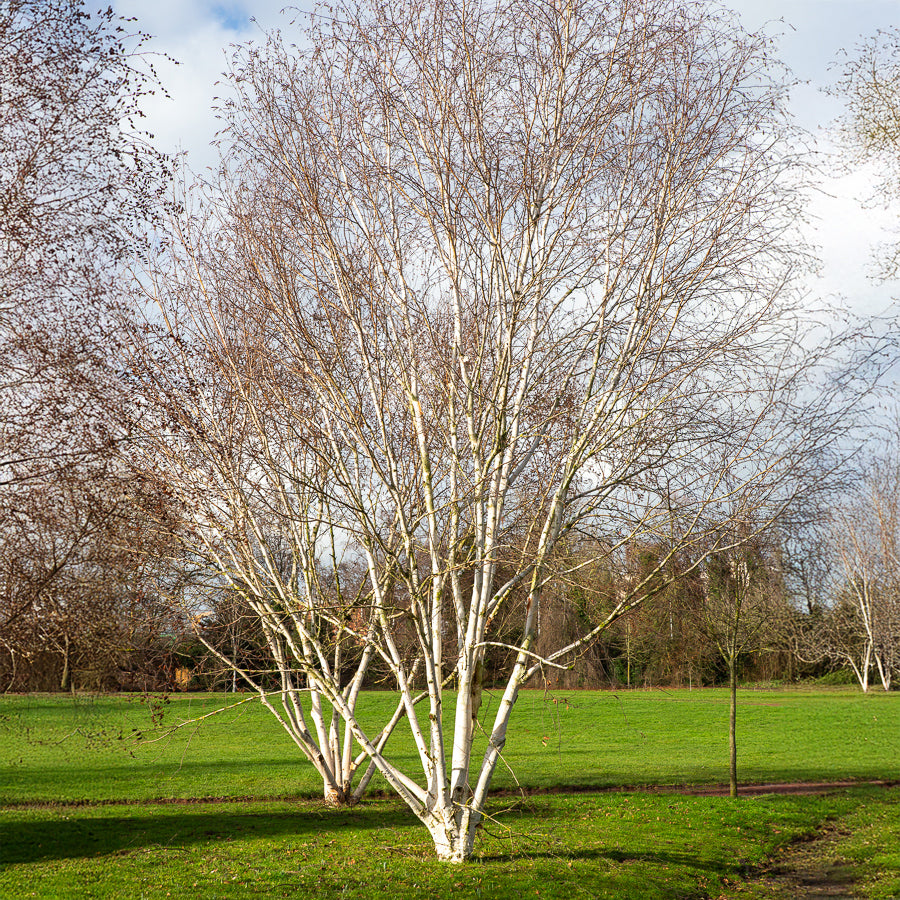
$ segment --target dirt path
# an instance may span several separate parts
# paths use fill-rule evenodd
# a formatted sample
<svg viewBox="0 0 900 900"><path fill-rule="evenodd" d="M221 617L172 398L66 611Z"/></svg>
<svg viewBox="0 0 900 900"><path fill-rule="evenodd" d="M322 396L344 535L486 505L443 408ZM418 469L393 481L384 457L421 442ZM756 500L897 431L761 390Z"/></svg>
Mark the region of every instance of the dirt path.
<svg viewBox="0 0 900 900"><path fill-rule="evenodd" d="M773 897L796 898L828 898L832 900L852 900L861 896L855 883L851 865L841 858L838 849L839 842L849 834L838 826L827 827L809 839L786 846L770 863L767 869L751 882L772 891Z"/></svg>
<svg viewBox="0 0 900 900"><path fill-rule="evenodd" d="M639 785L593 786L558 786L530 789L502 789L492 792L492 796L512 796L552 794L594 794L627 793L678 794L693 796L729 796L728 784ZM758 796L767 794L796 795L824 794L853 787L870 786L889 788L900 786L900 780L844 780L840 781L738 783L739 796ZM383 796L390 796L390 792L384 791Z"/></svg>
<svg viewBox="0 0 900 900"><path fill-rule="evenodd" d="M772 783L738 784L738 793L742 796L757 796L768 794L790 795L822 794L837 790L861 786L873 786L887 788L898 786L900 782L893 780L846 780L848 781ZM713 786L690 786L682 788L674 788L675 792L698 796L728 796L729 788L723 784Z"/></svg>
<svg viewBox="0 0 900 900"><path fill-rule="evenodd" d="M304 802L315 803L321 799L312 797L246 796L205 796L201 797L181 798L133 799L19 801L0 803L0 808L34 809L64 807L104 806L234 804L257 802ZM729 796L728 785L628 785L607 787L561 786L528 790L516 789L502 789L491 793L491 797L510 797L571 794L648 793L679 794L695 796ZM808 782L739 784L740 796L757 796L765 794L822 794L837 790L861 786L874 786L886 788L900 786L900 780L850 780L833 782ZM366 796L375 799L391 798L395 796L390 790L375 790Z"/></svg>

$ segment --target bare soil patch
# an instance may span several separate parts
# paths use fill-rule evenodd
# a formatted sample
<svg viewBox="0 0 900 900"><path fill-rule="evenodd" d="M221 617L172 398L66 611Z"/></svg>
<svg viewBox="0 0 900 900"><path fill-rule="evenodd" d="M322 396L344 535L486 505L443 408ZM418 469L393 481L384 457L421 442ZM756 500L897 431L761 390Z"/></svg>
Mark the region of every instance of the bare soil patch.
<svg viewBox="0 0 900 900"><path fill-rule="evenodd" d="M791 782L738 784L738 793L742 796L759 796L769 794L788 795L792 794L801 795L822 794L844 789L862 786L873 786L887 788L897 786L900 782L893 780L848 780L846 781L811 782ZM712 786L689 786L673 789L677 792L697 796L728 796L729 790L728 785L716 785Z"/></svg>
<svg viewBox="0 0 900 900"><path fill-rule="evenodd" d="M753 879L753 883L772 891L773 897L798 898L828 898L832 900L851 900L860 896L855 879L852 865L837 852L837 845L848 833L835 826L825 828L817 834L787 846L770 862L769 866Z"/></svg>
<svg viewBox="0 0 900 900"><path fill-rule="evenodd" d="M629 793L680 794L692 796L729 796L728 784L702 785L685 784L681 785L620 785L604 787L588 786L559 786L531 789L508 789L492 792L492 796L513 796L551 794L582 794ZM738 785L739 796L760 796L769 794L784 795L802 795L825 794L835 791L856 787L869 786L885 788L900 786L900 780L844 780L838 781L742 783Z"/></svg>
<svg viewBox="0 0 900 900"><path fill-rule="evenodd" d="M0 804L0 809L35 809L77 807L164 805L232 804L282 802L292 802L316 804L321 798L281 796L203 796L179 798L123 799L82 799L51 801L15 801ZM530 789L504 789L490 792L492 797L537 795L629 793L680 794L692 796L729 796L728 784L712 785L628 785L604 787L564 786ZM900 780L850 780L844 781L740 784L738 790L740 796L759 796L769 794L822 794L837 790L861 786L891 787L900 786ZM393 798L395 794L386 790L375 790L366 795L373 799Z"/></svg>

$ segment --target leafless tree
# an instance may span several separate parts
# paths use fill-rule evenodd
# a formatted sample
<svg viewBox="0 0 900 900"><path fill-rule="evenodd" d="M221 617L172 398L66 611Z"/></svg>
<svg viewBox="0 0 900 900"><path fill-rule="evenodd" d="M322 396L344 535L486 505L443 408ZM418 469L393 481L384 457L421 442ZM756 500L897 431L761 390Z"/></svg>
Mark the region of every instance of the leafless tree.
<svg viewBox="0 0 900 900"><path fill-rule="evenodd" d="M19 507L4 525L2 567L0 574L0 690L50 690L165 687L172 649L172 636L185 631L159 588L160 579L171 579L171 569L161 567L171 549L156 542L160 531L148 529L143 503L158 507L161 499L110 472L95 471L56 484L52 506L43 507L47 493L21 495L33 505Z"/></svg>
<svg viewBox="0 0 900 900"><path fill-rule="evenodd" d="M847 101L850 110L840 125L851 164L874 162L879 169L881 179L876 200L879 204L894 203L900 198L900 29L891 28L880 31L864 41L845 59L842 74L834 92ZM883 276L894 278L900 271L900 243L886 247L881 260Z"/></svg>
<svg viewBox="0 0 900 900"><path fill-rule="evenodd" d="M122 351L118 325L122 265L145 245L166 184L166 161L148 146L138 127L140 99L156 85L142 53L143 37L110 10L89 15L79 0L0 0L0 569L4 584L0 604L5 643L10 643L14 622L36 622L36 599L62 587L66 566L83 557L86 543L104 530L107 515L118 503L95 502L121 490L121 470L111 478L111 445L122 436L132 412L121 384ZM75 500L87 505L73 510Z"/></svg>
<svg viewBox="0 0 900 900"><path fill-rule="evenodd" d="M0 425L3 449L0 458L0 486L34 479L108 440L110 427L95 406L111 389L110 368L115 357L113 309L117 301L115 264L131 256L147 238L143 230L159 209L160 192L166 189L164 160L146 144L136 125L141 97L153 89L152 72L140 70L142 35L131 36L110 10L91 16L73 0L18 0L0 4L0 338Z"/></svg>
<svg viewBox="0 0 900 900"><path fill-rule="evenodd" d="M703 590L701 609L702 631L715 645L727 668L730 694L729 723L729 788L731 797L738 796L737 763L737 737L736 733L738 668L742 655L761 651L774 638L785 611L782 578L777 563L772 557L772 545L764 540L764 532L752 524L737 520L720 542L722 547L706 559L700 579Z"/></svg>
<svg viewBox="0 0 900 900"><path fill-rule="evenodd" d="M799 200L778 87L761 37L745 35L726 14L667 0L451 3L370 2L314 21L301 52L276 35L236 56L221 171L178 224L180 242L158 266L149 292L160 313L134 341L133 368L151 410L138 452L183 504L186 546L223 585L241 594L267 635L280 685L272 692L251 672L240 671L321 771L334 773L354 741L431 832L440 859L468 859L521 684L538 672L564 666L590 641L656 590L674 554L691 549L697 562L721 547L732 496L755 484L755 520L764 525L779 505L805 433L782 400L798 390L793 321L786 306L793 270L804 261L789 236ZM631 546L654 542L669 548L643 576L628 583L602 621L559 646L536 650L545 586L562 576L571 541L586 534L613 571ZM362 724L358 672L346 681L336 658L353 648L360 665L375 657L391 676L422 765L419 777L399 768L382 742L389 728ZM486 662L505 660L496 703L482 706ZM366 579L345 590L344 564L363 567ZM487 740L482 756L472 758L479 735Z"/></svg>
<svg viewBox="0 0 900 900"><path fill-rule="evenodd" d="M858 472L830 504L820 505L787 554L792 592L801 601L788 631L795 655L802 662L851 668L862 690L868 691L873 668L877 671L883 687L888 690L897 671L900 642L900 569L897 564L897 535L900 498L898 487L899 472L895 433L887 436L879 449L859 458Z"/></svg>
<svg viewBox="0 0 900 900"><path fill-rule="evenodd" d="M833 580L836 603L824 625L824 639L828 654L851 665L864 692L868 689L871 669L875 667L884 690L890 689L893 674L900 668L900 527L900 465L895 451L891 456L874 462L857 496L848 500L834 511L831 536L835 568Z"/></svg>

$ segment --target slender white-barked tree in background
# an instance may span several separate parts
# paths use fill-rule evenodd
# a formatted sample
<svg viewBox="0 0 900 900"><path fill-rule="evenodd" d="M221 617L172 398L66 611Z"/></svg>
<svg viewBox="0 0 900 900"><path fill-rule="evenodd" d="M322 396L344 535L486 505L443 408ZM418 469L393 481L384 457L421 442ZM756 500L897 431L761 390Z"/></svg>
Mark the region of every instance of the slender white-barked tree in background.
<svg viewBox="0 0 900 900"><path fill-rule="evenodd" d="M778 402L791 383L793 328L784 302L799 255L789 240L798 203L778 84L770 75L766 38L747 35L717 7L678 0L368 1L314 17L299 50L277 34L235 56L220 169L155 274L151 294L161 313L134 352L135 369L153 414L135 458L183 502L182 540L203 569L238 593L260 625L276 665L271 673L243 671L341 799L365 757L428 827L441 859L469 858L519 689L531 676L556 666L658 587L669 557L687 545L716 549L710 533L729 533L722 512L761 522L795 459L797 424ZM613 560L632 542L667 547L652 574L624 583L613 612L576 642L536 655L542 591L559 570L583 543ZM358 687L373 659L399 692L398 716L372 727ZM402 714L419 754L419 772L401 771L385 737ZM485 659L509 661L489 716L478 717Z"/></svg>
<svg viewBox="0 0 900 900"><path fill-rule="evenodd" d="M900 672L900 487L900 462L895 445L885 456L869 461L865 475L856 493L847 497L833 509L829 538L833 556L832 579L832 605L815 637L821 655L852 668L863 692L868 691L871 671L874 667L885 691L890 690L893 676Z"/></svg>

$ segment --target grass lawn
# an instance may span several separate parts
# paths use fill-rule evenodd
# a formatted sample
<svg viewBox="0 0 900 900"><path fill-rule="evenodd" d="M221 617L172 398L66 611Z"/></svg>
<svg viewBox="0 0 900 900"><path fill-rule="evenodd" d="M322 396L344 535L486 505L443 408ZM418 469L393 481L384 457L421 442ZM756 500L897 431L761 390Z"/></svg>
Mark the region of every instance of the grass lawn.
<svg viewBox="0 0 900 900"><path fill-rule="evenodd" d="M775 898L780 889L760 877L768 859L791 841L829 824L841 835L833 850L869 897L900 895L900 791L858 786L822 796L769 796L738 799L632 792L495 796L472 864L456 868L435 862L427 832L400 803L379 796L349 811L328 810L315 801L321 786L271 718L253 701L195 726L167 730L235 698L180 695L163 705L161 726L153 723L147 702L125 697L0 697L0 897L222 897L509 898L646 897ZM511 730L506 762L523 787L542 788L723 782L726 778L727 692L707 691L523 694ZM743 692L739 714L740 777L751 781L900 779L900 695L829 692ZM390 706L388 694L366 696L373 722ZM412 773L416 765L404 733L398 733L395 749ZM249 798L240 802L175 803L172 798ZM514 775L503 769L498 785L512 787ZM133 728L145 734L136 744Z"/></svg>
<svg viewBox="0 0 900 900"><path fill-rule="evenodd" d="M160 709L161 723L153 724L148 704L135 697L114 695L94 697L0 697L0 803L246 797L260 799L293 799L319 796L322 788L314 772L268 712L254 700L199 723L168 730L233 701L235 695L176 695ZM727 690L694 691L573 692L550 695L524 690L514 711L503 765L495 773L495 788L598 788L619 786L727 783ZM739 692L739 777L745 781L808 781L858 779L900 779L900 694L841 692ZM394 756L411 775L421 770L403 722L392 739ZM372 692L364 696L366 714L373 723L383 721L393 704L393 694ZM486 698L480 718L485 722L493 702ZM444 715L453 715L447 702Z"/></svg>
<svg viewBox="0 0 900 900"><path fill-rule="evenodd" d="M779 846L835 817L890 813L896 833L899 793L856 787L828 797L764 797L741 800L641 794L547 795L516 803L513 809L495 802L472 864L454 867L434 861L426 831L396 802L379 798L349 811L330 811L310 801L255 803L78 807L6 810L0 819L0 845L7 867L0 874L0 897L290 897L429 898L441 897L532 898L618 897L638 898L774 896L741 886L746 876Z"/></svg>
<svg viewBox="0 0 900 900"><path fill-rule="evenodd" d="M894 791L894 802L884 799L858 805L851 814L843 817L840 824L846 835L837 843L836 853L849 863L871 897L896 900L900 895L900 793Z"/></svg>

